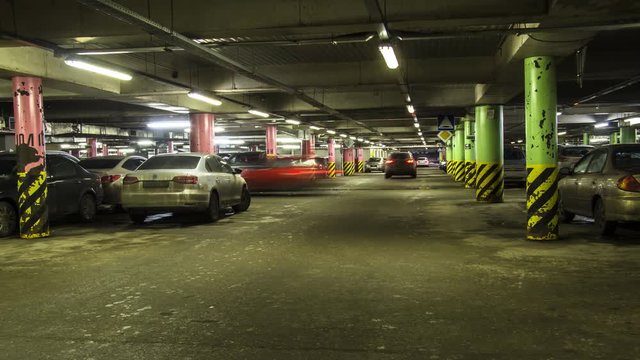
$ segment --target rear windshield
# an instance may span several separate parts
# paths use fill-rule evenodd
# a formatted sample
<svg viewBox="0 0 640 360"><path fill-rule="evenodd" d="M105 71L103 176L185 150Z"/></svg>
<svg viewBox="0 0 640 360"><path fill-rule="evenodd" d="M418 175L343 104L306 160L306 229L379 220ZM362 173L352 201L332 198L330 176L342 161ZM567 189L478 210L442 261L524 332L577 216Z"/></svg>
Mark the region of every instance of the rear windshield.
<svg viewBox="0 0 640 360"><path fill-rule="evenodd" d="M410 154L406 153L393 153L388 157L391 159L407 159L412 157Z"/></svg>
<svg viewBox="0 0 640 360"><path fill-rule="evenodd" d="M16 171L15 166L16 168L16 160L14 159L4 158L0 158L0 176L7 177L12 175Z"/></svg>
<svg viewBox="0 0 640 360"><path fill-rule="evenodd" d="M144 162L137 170L171 169L195 169L197 166L201 158L197 156L157 156L149 159Z"/></svg>
<svg viewBox="0 0 640 360"><path fill-rule="evenodd" d="M522 150L515 148L504 148L504 159L507 160L521 160L525 158Z"/></svg>
<svg viewBox="0 0 640 360"><path fill-rule="evenodd" d="M376 157L371 157L373 158L369 158L368 162L380 162L381 159Z"/></svg>
<svg viewBox="0 0 640 360"><path fill-rule="evenodd" d="M86 169L108 169L113 168L123 159L106 159L96 158L94 159L85 159L80 161L78 164Z"/></svg>
<svg viewBox="0 0 640 360"><path fill-rule="evenodd" d="M581 157L585 155L589 152L593 150L595 148L587 147L563 147L565 148L561 148L559 156L570 157Z"/></svg>
<svg viewBox="0 0 640 360"><path fill-rule="evenodd" d="M618 169L627 170L635 170L640 171L640 147L634 147L632 148L626 148L618 149L614 150L613 163L614 167Z"/></svg>

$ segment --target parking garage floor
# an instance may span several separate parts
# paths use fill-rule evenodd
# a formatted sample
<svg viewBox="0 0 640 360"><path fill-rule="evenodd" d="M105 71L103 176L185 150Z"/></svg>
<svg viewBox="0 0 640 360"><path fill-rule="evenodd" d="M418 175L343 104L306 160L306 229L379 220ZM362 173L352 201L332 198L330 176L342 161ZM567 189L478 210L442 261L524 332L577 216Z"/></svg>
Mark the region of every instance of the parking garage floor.
<svg viewBox="0 0 640 360"><path fill-rule="evenodd" d="M0 241L0 359L200 359L635 359L640 357L640 230L624 228L616 238L598 238L587 220L562 227L563 241L539 243L525 241L524 189L506 189L505 204L477 204L470 190L462 189L439 170L423 169L417 179L384 179L379 173L337 179L331 190L295 195L256 196L249 212L228 216L214 224L202 224L189 217L158 216L143 227L132 226L124 214L106 214L96 225L58 224L52 238L37 241L7 240Z"/></svg>

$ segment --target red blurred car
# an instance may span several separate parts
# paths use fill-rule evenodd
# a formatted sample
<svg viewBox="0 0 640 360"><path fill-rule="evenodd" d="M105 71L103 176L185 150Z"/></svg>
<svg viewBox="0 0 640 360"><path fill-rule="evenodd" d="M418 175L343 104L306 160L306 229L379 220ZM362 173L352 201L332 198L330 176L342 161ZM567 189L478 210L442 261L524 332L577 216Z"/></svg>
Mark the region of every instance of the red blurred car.
<svg viewBox="0 0 640 360"><path fill-rule="evenodd" d="M270 159L260 156L252 156L255 161L241 162L231 162L230 166L242 169L241 175L247 183L248 187L252 192L271 191L292 191L306 189L314 185L318 179L327 178L327 172L326 159L318 157L281 157Z"/></svg>

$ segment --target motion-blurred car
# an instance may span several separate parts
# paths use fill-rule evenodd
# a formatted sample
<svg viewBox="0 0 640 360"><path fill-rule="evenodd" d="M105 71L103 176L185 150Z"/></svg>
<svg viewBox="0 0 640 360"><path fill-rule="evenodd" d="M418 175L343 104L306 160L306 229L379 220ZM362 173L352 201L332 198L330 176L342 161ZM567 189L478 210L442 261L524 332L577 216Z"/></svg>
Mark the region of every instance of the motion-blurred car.
<svg viewBox="0 0 640 360"><path fill-rule="evenodd" d="M558 145L558 164L559 168L568 167L573 165L585 155L591 151L595 149L595 147L591 145Z"/></svg>
<svg viewBox="0 0 640 360"><path fill-rule="evenodd" d="M604 146L587 154L572 168L564 167L560 171L565 177L559 181L559 191L560 197L559 210L561 221L570 222L576 214L594 218L596 227L600 233L605 235L614 233L618 222L635 222L640 221L640 144L621 144Z"/></svg>
<svg viewBox="0 0 640 360"><path fill-rule="evenodd" d="M144 162L137 170L126 175L123 181L122 205L129 213L131 220L135 223L143 223L150 214L166 212L201 212L208 221L217 221L223 208L232 207L235 212L247 211L252 200L245 180L218 156L200 153L158 154Z"/></svg>
<svg viewBox="0 0 640 360"><path fill-rule="evenodd" d="M419 167L426 167L430 166L430 162L428 158L426 157L418 157L416 161L416 166Z"/></svg>
<svg viewBox="0 0 640 360"><path fill-rule="evenodd" d="M364 169L366 173L369 173L373 171L379 171L384 172L385 168L385 161L383 158L377 157L371 157L365 162Z"/></svg>
<svg viewBox="0 0 640 360"><path fill-rule="evenodd" d="M66 156L58 154L46 154L47 168L47 188L48 192L47 203L50 218L71 215L77 215L82 222L91 222L95 220L98 205L101 203L103 194L99 177L83 168ZM0 236L7 236L16 232L18 221L18 198L16 164L16 153L5 153L0 155Z"/></svg>
<svg viewBox="0 0 640 360"><path fill-rule="evenodd" d="M385 178L387 179L393 176L398 175L408 175L414 178L417 176L416 162L410 152L394 152L390 154L385 162Z"/></svg>
<svg viewBox="0 0 640 360"><path fill-rule="evenodd" d="M95 157L81 160L79 164L86 169L100 176L104 193L103 204L110 205L121 206L121 200L122 184L125 175L137 169L146 159L141 156L107 156Z"/></svg>
<svg viewBox="0 0 640 360"><path fill-rule="evenodd" d="M526 184L527 173L526 168L526 161L525 152L521 148L513 146L504 146L504 179L505 183L508 183L522 185Z"/></svg>
<svg viewBox="0 0 640 360"><path fill-rule="evenodd" d="M317 163L317 158L310 158L280 157L282 158L268 159L254 163L247 163L246 166L238 167L242 170L242 174L252 192L275 191L294 191L307 189L316 185L317 181L327 177L327 170Z"/></svg>

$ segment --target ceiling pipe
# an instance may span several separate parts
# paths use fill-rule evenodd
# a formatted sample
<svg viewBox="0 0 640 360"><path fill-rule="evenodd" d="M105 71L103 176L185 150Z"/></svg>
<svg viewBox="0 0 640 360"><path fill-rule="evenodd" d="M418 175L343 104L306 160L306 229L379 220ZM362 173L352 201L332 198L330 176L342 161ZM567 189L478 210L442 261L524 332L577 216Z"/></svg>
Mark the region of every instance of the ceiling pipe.
<svg viewBox="0 0 640 360"><path fill-rule="evenodd" d="M591 101L598 98L626 88L640 82L640 75L639 75L612 86L599 91L588 96L582 98L574 102L571 106L577 106L584 103Z"/></svg>
<svg viewBox="0 0 640 360"><path fill-rule="evenodd" d="M87 6L95 10L106 14L119 20L142 29L152 35L168 43L181 48L193 55L251 79L279 88L291 95L312 106L330 114L340 119L353 121L367 130L374 131L365 124L354 120L348 116L343 114L336 110L327 106L302 92L277 80L256 72L249 68L227 57L212 49L202 45L187 37L145 17L111 0L77 0L78 2Z"/></svg>

